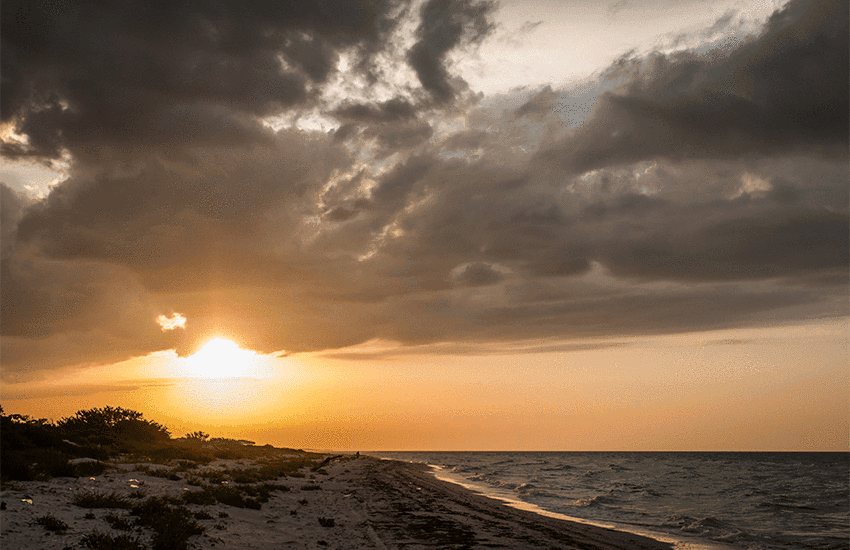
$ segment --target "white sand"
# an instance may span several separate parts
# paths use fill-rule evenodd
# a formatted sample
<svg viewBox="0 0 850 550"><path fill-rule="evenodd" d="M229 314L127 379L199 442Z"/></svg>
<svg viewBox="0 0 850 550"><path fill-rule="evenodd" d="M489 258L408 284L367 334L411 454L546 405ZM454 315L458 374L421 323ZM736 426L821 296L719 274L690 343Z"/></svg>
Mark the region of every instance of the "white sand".
<svg viewBox="0 0 850 550"><path fill-rule="evenodd" d="M594 549L670 549L669 545L634 535L566 521L519 510L432 477L422 466L365 458L336 460L324 468L328 475L306 473L304 478L284 477L275 482L290 487L290 492L275 492L261 510L235 508L220 503L213 506L186 505L192 512L206 510L214 519L197 521L206 527L206 533L189 539L192 548L321 549L513 548ZM114 468L95 478L56 478L48 482L16 482L17 488L5 488L0 495L7 508L0 513L0 545L4 550L76 548L81 537L95 530L116 535L124 532L113 530L102 518L109 513L133 519L126 510L80 508L70 503L75 493L88 490L126 495L139 489L147 496L181 496L186 490L201 490L182 481L173 481L132 471L133 464L114 464ZM51 533L34 521L48 513L71 527L63 534ZM209 468L249 468L252 461L216 460ZM152 531L137 528L130 533L148 543ZM318 518L333 518L333 527L323 527ZM320 485L322 490L300 490L307 485ZM84 519L92 511L97 519ZM221 511L230 517L218 518Z"/></svg>

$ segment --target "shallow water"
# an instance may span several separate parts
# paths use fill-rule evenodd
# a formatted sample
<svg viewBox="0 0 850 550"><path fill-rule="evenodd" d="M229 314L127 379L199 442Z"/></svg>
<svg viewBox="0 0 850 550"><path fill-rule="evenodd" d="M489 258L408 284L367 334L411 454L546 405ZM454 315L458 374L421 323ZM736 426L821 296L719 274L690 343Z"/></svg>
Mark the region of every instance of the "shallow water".
<svg viewBox="0 0 850 550"><path fill-rule="evenodd" d="M538 452L382 452L374 456L426 463L439 468L440 476L471 486L482 493L531 505L547 511L599 523L685 540L723 543L751 550L850 549L850 453L740 453Z"/></svg>

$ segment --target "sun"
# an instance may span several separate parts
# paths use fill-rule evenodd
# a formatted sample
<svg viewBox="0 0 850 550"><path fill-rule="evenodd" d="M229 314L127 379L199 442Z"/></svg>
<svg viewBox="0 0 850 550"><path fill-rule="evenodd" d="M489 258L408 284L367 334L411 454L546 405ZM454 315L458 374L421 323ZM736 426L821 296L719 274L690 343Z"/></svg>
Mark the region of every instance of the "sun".
<svg viewBox="0 0 850 550"><path fill-rule="evenodd" d="M233 341L223 338L213 338L198 351L187 358L187 365L192 376L206 378L239 378L249 375L257 360L258 356L255 352L242 349Z"/></svg>

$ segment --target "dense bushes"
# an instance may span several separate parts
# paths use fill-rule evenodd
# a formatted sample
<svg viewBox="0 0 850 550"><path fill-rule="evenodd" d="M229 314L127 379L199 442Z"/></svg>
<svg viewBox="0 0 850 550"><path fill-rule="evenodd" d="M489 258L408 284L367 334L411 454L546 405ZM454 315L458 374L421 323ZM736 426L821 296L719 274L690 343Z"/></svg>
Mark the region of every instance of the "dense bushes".
<svg viewBox="0 0 850 550"><path fill-rule="evenodd" d="M216 458L243 459L263 458L267 462L258 468L241 473L235 481L245 483L272 480L285 475L298 476L300 468L311 465L311 454L292 449L280 449L269 446L257 447L252 441L210 437L205 432L197 431L177 439L172 439L168 429L159 423L145 419L141 412L110 406L78 411L72 416L61 419L55 423L18 414L5 415L0 405L0 479L21 481L44 480L54 477L73 477L99 475L106 469L106 465L96 461L74 462L73 458L91 458L101 461L120 454L146 462L167 463L179 460L186 466L182 471L201 464L208 464ZM268 457L276 457L280 452L300 455L298 460L268 461Z"/></svg>
<svg viewBox="0 0 850 550"><path fill-rule="evenodd" d="M152 445L158 442L168 441L170 437L169 431L162 425L152 421L144 419L142 413L117 407L108 406L103 408L96 408L78 411L74 416L61 419L56 424L57 428L67 437L80 444L94 444L110 447L117 451L132 451L139 446Z"/></svg>
<svg viewBox="0 0 850 550"><path fill-rule="evenodd" d="M0 475L3 479L26 481L56 477L73 477L97 475L104 471L106 465L96 462L71 463L70 459L83 457L103 460L120 452L152 452L160 445L166 444L170 438L168 430L158 423L144 419L142 413L117 407L107 407L78 411L75 415L52 423L44 419L33 419L27 416L15 414L5 415L0 406L0 442L2 449L0 456Z"/></svg>

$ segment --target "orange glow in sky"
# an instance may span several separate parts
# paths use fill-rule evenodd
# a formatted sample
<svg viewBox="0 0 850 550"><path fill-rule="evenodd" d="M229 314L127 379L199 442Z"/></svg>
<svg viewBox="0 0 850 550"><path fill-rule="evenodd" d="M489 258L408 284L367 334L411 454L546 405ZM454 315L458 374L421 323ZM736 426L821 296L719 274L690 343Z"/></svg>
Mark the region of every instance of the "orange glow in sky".
<svg viewBox="0 0 850 550"><path fill-rule="evenodd" d="M326 449L415 450L840 450L848 448L847 321L770 328L730 330L622 340L621 345L594 349L501 355L484 346L461 355L423 348L418 355L393 354L388 343L357 346L336 354L299 354L287 357L270 357L239 348L233 341L216 337L187 359L164 352L118 364L75 371L40 382L2 385L4 410L57 419L88 407L121 404L167 425L175 436L199 429L219 436L247 438L262 444ZM793 349L786 347L789 340L797 342ZM382 346L384 357L373 355Z"/></svg>
<svg viewBox="0 0 850 550"><path fill-rule="evenodd" d="M232 341L224 338L217 337L210 340L196 353L187 358L186 363L190 376L205 378L239 378L250 374L256 362L257 354L251 351L240 349L238 345Z"/></svg>

